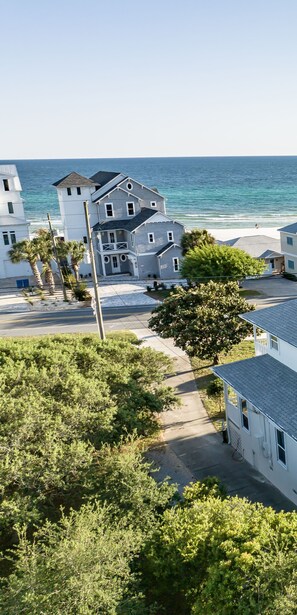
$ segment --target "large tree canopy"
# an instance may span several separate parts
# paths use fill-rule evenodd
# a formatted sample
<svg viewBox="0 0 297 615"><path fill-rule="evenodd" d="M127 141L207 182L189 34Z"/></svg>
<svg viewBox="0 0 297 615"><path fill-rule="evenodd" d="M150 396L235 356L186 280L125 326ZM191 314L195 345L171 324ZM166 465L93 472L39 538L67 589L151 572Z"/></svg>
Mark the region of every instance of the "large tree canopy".
<svg viewBox="0 0 297 615"><path fill-rule="evenodd" d="M240 296L237 282L229 282L225 283L212 281L207 284L202 284L194 288L187 290L179 288L154 310L148 325L162 337L174 339L176 345L183 349L191 356L197 356L203 359L210 359L217 363L219 354L228 352L233 346L241 341L250 331L250 326L239 318L239 314L255 309Z"/></svg>
<svg viewBox="0 0 297 615"><path fill-rule="evenodd" d="M181 239L182 255L185 256L188 252L190 250L196 247L201 247L207 244L211 244L211 245L215 243L215 238L205 229L201 229L197 228L192 230L189 232L184 233Z"/></svg>
<svg viewBox="0 0 297 615"><path fill-rule="evenodd" d="M181 269L181 276L188 279L188 280L206 282L211 279L218 280L238 280L243 279L248 276L259 275L265 270L266 266L265 261L253 258L242 250L226 245L203 245L202 247L191 249L186 255L182 262Z"/></svg>

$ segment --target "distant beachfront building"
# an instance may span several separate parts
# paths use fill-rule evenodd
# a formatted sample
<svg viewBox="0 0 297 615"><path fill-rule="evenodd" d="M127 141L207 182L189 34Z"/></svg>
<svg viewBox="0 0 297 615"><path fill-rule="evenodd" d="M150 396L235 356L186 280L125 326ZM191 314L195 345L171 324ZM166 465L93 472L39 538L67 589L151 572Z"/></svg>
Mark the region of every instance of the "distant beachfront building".
<svg viewBox="0 0 297 615"><path fill-rule="evenodd" d="M23 203L21 196L21 186L16 167L15 165L0 165L0 278L17 277L28 277L31 273L29 264L25 262L18 264L11 263L8 254L9 251L16 242L29 238L29 224L25 217Z"/></svg>
<svg viewBox="0 0 297 615"><path fill-rule="evenodd" d="M164 279L179 278L179 273L181 252L180 243L184 228L182 224L171 219L166 215L165 200L155 188L148 188L141 183L121 173L99 171L89 179L73 172L53 184L57 189L65 240L82 240L87 243L83 202L88 200L98 274L105 276L115 276L121 274L131 275L138 278L156 277ZM84 264L81 268L82 273L90 272L90 266Z"/></svg>

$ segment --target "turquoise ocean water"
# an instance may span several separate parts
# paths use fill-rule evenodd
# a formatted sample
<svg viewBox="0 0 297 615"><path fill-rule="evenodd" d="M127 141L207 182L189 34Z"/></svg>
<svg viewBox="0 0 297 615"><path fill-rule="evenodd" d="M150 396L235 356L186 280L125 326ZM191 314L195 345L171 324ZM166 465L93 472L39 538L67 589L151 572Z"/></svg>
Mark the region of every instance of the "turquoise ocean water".
<svg viewBox="0 0 297 615"><path fill-rule="evenodd" d="M231 157L193 158L136 158L114 159L72 159L50 160L2 160L0 164L15 163L17 166L23 189L24 204L27 217L34 225L46 219L46 212L50 213L53 220L58 221L60 216L56 191L52 186L53 182L73 171L89 176L100 170L119 171L131 176L148 186L155 187L166 197L167 211L170 216L184 223L186 227L227 228L250 227L256 224L269 227L277 227L297 220L297 156L295 157Z"/></svg>

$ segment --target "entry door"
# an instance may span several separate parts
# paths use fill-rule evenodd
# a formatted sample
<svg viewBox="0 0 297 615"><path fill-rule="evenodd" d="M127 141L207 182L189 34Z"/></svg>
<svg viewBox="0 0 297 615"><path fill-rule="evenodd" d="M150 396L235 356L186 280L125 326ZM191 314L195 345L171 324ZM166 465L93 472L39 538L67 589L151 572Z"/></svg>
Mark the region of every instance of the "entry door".
<svg viewBox="0 0 297 615"><path fill-rule="evenodd" d="M119 256L117 255L112 255L111 258L111 263L112 273L116 273L120 272L120 267Z"/></svg>
<svg viewBox="0 0 297 615"><path fill-rule="evenodd" d="M109 232L109 243L113 243L114 245L115 241L115 233L113 232Z"/></svg>

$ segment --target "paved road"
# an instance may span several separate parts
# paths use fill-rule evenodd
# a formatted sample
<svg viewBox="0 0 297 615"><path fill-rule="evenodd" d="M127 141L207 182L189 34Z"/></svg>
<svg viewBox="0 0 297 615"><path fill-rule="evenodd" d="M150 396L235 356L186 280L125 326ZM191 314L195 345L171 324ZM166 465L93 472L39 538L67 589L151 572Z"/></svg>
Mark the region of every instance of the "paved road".
<svg viewBox="0 0 297 615"><path fill-rule="evenodd" d="M91 309L86 308L82 310L70 310L57 312L43 313L38 312L10 313L0 313L0 336L22 336L48 334L53 333L92 332L96 332L96 325L94 316ZM103 317L106 331L129 329L141 329L146 328L151 312L149 307L141 308L110 308L103 311Z"/></svg>

